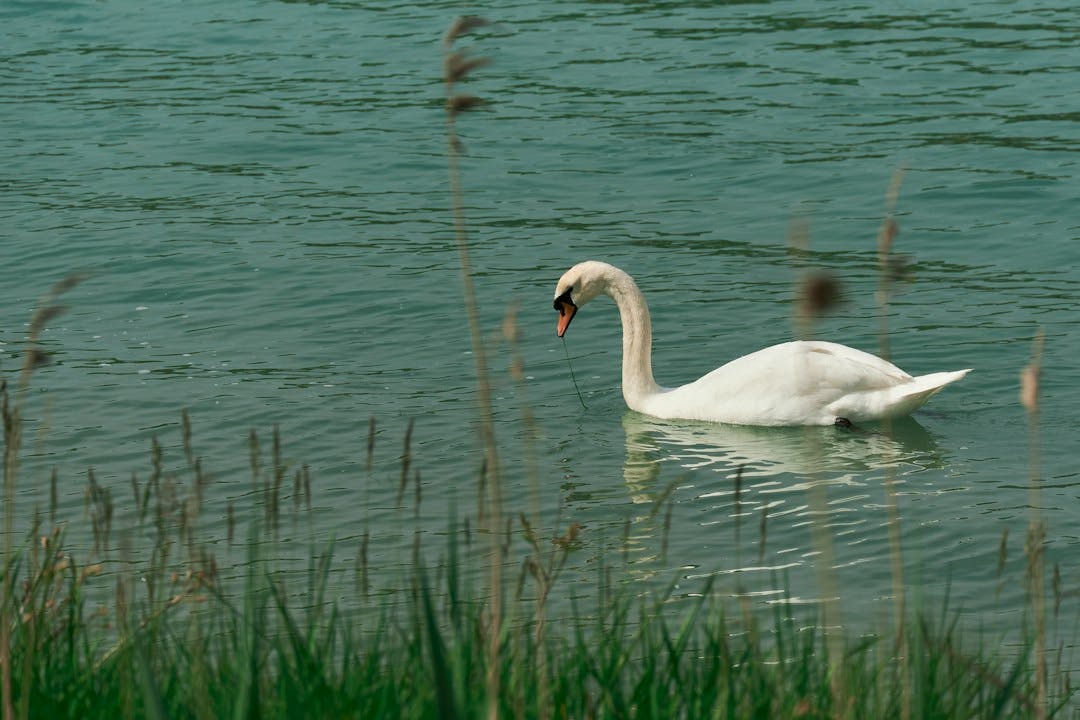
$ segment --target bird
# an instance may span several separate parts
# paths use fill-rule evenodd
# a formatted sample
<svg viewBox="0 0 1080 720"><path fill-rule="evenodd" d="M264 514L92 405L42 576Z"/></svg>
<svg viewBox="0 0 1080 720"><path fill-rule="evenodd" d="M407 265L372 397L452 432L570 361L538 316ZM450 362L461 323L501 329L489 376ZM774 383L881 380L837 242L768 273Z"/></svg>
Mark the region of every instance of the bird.
<svg viewBox="0 0 1080 720"><path fill-rule="evenodd" d="M559 312L556 333L562 339L579 309L602 294L613 298L619 310L623 330L622 391L627 407L640 413L665 420L693 420L742 425L766 426L833 425L850 427L855 423L908 415L947 385L963 378L971 369L912 376L886 360L866 352L837 343L821 341L793 341L774 345L736 358L688 384L672 388L658 386L652 370L652 326L645 297L632 277L620 268L591 259L572 266L557 282L553 306Z"/></svg>

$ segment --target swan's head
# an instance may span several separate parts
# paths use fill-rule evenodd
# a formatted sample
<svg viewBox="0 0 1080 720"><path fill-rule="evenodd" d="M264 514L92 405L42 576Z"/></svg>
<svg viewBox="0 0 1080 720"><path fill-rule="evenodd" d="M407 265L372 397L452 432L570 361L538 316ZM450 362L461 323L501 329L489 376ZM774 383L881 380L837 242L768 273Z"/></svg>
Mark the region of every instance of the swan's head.
<svg viewBox="0 0 1080 720"><path fill-rule="evenodd" d="M558 311L557 335L562 338L578 309L599 295L607 291L608 284L613 272L620 272L609 264L596 261L585 261L570 268L558 281L555 292L554 309Z"/></svg>

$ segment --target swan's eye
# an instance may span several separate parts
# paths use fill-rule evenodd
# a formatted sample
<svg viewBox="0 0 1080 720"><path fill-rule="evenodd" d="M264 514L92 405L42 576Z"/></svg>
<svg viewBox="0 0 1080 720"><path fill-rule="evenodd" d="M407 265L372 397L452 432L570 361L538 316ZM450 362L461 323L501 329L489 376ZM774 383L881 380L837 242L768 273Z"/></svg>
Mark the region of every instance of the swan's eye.
<svg viewBox="0 0 1080 720"><path fill-rule="evenodd" d="M565 314L567 305L576 308L576 306L571 297L571 293L574 291L572 287L557 297L554 301L553 305L554 309L559 311L561 315Z"/></svg>

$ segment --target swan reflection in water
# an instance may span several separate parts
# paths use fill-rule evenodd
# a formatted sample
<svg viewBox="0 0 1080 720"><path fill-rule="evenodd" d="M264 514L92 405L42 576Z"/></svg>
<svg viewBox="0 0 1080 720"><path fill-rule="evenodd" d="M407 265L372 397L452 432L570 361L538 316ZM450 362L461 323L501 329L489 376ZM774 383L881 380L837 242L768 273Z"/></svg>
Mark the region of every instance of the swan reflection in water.
<svg viewBox="0 0 1080 720"><path fill-rule="evenodd" d="M815 553L810 532L814 517L809 490L822 486L827 496L826 524L843 552L836 553L839 566L881 562L887 575L888 556L884 485L885 472L892 471L899 486L912 474L943 465L942 454L932 434L910 416L893 422L891 438L878 428L852 431L829 427L770 428L656 419L631 411L622 417L626 440L624 479L632 501L644 507L629 520L626 551L645 578L677 565L687 579L706 575L758 571L766 574L810 566ZM670 498L679 519L665 529L667 512L658 507ZM661 547L669 544L666 564Z"/></svg>

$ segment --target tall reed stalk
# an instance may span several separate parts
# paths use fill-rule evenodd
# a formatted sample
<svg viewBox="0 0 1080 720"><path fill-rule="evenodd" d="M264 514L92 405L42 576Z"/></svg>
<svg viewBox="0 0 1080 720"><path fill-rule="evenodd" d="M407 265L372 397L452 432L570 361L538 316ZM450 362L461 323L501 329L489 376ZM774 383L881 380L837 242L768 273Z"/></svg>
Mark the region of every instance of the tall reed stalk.
<svg viewBox="0 0 1080 720"><path fill-rule="evenodd" d="M823 633L830 671L830 686L835 706L840 707L846 694L842 660L843 650L840 599L835 570L836 560L834 543L828 517L828 501L824 475L815 469L807 494L813 518L811 525L812 538L816 554L814 561L821 601ZM816 322L834 307L840 300L840 287L838 281L829 274L806 267L809 254L809 228L803 220L792 224L789 233L789 249L795 256L801 271L796 292L795 319L795 331L799 340L813 340ZM807 445L810 449L813 468L820 468L823 463L819 444L811 436L812 430L808 427L803 429Z"/></svg>
<svg viewBox="0 0 1080 720"><path fill-rule="evenodd" d="M1035 678L1036 690L1036 717L1040 720L1046 717L1047 701L1046 620L1045 597L1045 564L1044 549L1046 533L1045 523L1041 516L1041 486L1039 424L1039 392L1042 358L1046 335L1040 329L1033 342L1032 358L1021 374L1020 400L1027 413L1029 444L1029 498L1030 516L1027 543L1028 575L1029 584L1028 593L1032 607L1033 616Z"/></svg>
<svg viewBox="0 0 1080 720"><path fill-rule="evenodd" d="M463 16L455 19L443 37L443 77L446 99L447 151L452 214L463 282L463 294L476 370L480 435L485 454L485 472L486 502L482 515L486 517L491 547L490 572L490 635L488 639L487 716L491 720L499 716L499 656L502 637L502 609L503 591L502 568L502 490L496 441L490 379L480 323L464 213L460 165L463 146L457 132L457 120L460 114L479 105L480 99L472 95L457 93L458 83L466 79L472 71L487 64L486 57L471 58L463 51L454 51L454 44L458 38L490 23L480 16Z"/></svg>
<svg viewBox="0 0 1080 720"><path fill-rule="evenodd" d="M886 463L884 483L885 488L894 606L895 644L898 661L898 675L901 679L901 720L908 720L911 715L911 689L906 664L908 660L907 634L905 626L907 614L902 549L902 539L896 473L893 463ZM887 361L890 357L889 325L888 321L889 303L902 261L892 254L893 242L899 230L894 215L904 174L902 167L894 172L885 196L885 211L877 240L879 284L877 295L879 322L878 339L880 356ZM892 418L883 420L883 430L887 437L893 437Z"/></svg>

